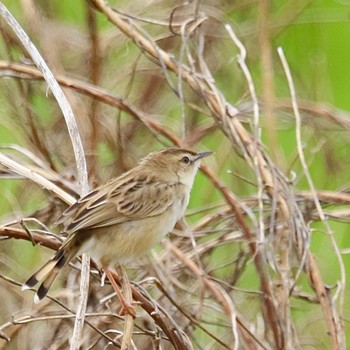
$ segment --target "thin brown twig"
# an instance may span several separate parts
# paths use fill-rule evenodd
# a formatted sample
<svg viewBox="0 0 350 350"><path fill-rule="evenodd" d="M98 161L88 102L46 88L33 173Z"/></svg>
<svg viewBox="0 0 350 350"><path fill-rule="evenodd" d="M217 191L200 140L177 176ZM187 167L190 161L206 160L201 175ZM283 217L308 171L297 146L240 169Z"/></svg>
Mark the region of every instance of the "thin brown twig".
<svg viewBox="0 0 350 350"><path fill-rule="evenodd" d="M253 128L250 123L252 118L244 115L244 121L239 110L228 103L216 84L217 70L211 70L216 46L212 33L218 34L215 27L208 29L213 23L205 5L196 2L198 12L193 24L189 20L192 15L192 4L186 5L184 9L191 9L190 14L186 14L181 10L175 15L183 20L179 23L179 31L171 38L159 34L160 41L154 39L153 30L163 30L150 25L138 24L134 25L133 17L123 15L122 18L131 29L127 35L136 33L150 41L150 46L143 46L144 41L136 42L139 47L140 66L145 63L144 56L150 57L161 69L144 69L134 66L133 75L139 79L139 73L152 72L152 78L147 85L142 84L142 103L138 102L147 111L162 104L162 99L158 97L167 80L170 85L174 80L174 74L182 79L181 85L184 99L190 100L193 95L187 94L189 86L196 94L197 115L187 114L187 133L195 136L186 142L195 149L199 148L198 141L210 144L213 138L202 139L196 136L197 131L202 134L202 124L195 130L197 120L214 121L213 130L223 134L220 146L216 144L218 153L211 165L212 174L206 172L215 188L219 189L215 194L215 202L219 194L221 208L205 206L205 210L193 210L190 219L197 252L195 259L188 236L189 226L177 224L174 241L188 259L196 264L202 275L197 275L188 268L180 269L185 265L179 258L175 264L174 254L160 253L158 266L153 265L177 306L170 306L168 300L156 289L150 300L156 312L169 316L170 324L176 327L179 334L184 330L195 346L202 347L201 341L197 338L191 321L184 320L181 310L188 310L187 305L195 312L195 319L201 324L208 323L217 327L223 326L217 337L228 336L224 332L229 326L227 321L230 317L232 333L228 335L233 339L235 330L235 306L248 305L248 299L236 299L231 293L239 289L240 296L255 299L252 304L259 304L257 310L251 311L251 301L243 316L250 320L249 328L266 347L280 348L299 347L298 340L304 345L299 321L294 324L289 301L296 291L302 293L298 278L306 272L309 278L309 284L315 291L316 297L309 296L318 304L314 309L329 310L330 314L324 314L324 321L332 317L331 308L336 309L332 299L337 300L341 285L333 293L325 286L318 266L307 258L310 253L310 238L312 231L308 226L323 217L334 217L339 221L350 216L346 207L338 209L339 205L350 202L347 193L331 191L298 192L296 184L298 179L288 179L270 160L268 154L272 149L266 149L260 140L259 123L264 126L264 120L258 123L255 117ZM129 101L140 96L138 80L137 79L129 98L120 99L113 97L111 105L125 111L135 119L130 122L125 118L117 126L119 135L126 141L119 150L123 157L132 157L140 139L138 133L144 135L145 126L160 143L181 144L175 132L159 123L156 119L136 109ZM117 144L113 135L115 127L107 130L115 121L107 114L112 110L101 105L103 111L98 122L100 136L106 136L108 146L114 153L112 157L116 158L114 150ZM245 272L239 260L242 256L246 267L253 261L255 265L255 278L260 281L260 286L251 290L238 288ZM149 331L147 343L142 344L143 348L160 347L167 338L163 329L157 334L159 322L151 320L147 317L147 322L155 332ZM303 109L306 113L302 120L312 126L313 115L319 115L317 122L329 119L339 127L346 128L346 122L337 122L317 108L317 104L310 104L310 109ZM209 273L232 312L226 315L219 295L207 295L203 281L203 275L209 279ZM237 178L238 184L246 178L253 186L249 189L259 193L246 198L239 198L232 193L237 186ZM241 171L245 176L221 178L223 167L231 166L237 159L237 164L244 164ZM87 88L84 93L98 103L101 97L96 97L100 92L103 99L109 100L107 91L94 86L98 94ZM11 68L2 71L1 76L10 76L15 78L34 79L34 75L16 72ZM96 302L104 292L92 285L90 307L101 307ZM63 296L76 288L72 280L76 278L71 271L68 275L69 288L63 289ZM335 204L320 215L314 203L315 192L323 209L329 204ZM119 326L109 328L105 334L116 334L116 339L121 341L122 333ZM272 111L277 115L290 111L290 101L284 106L278 106ZM210 260L222 251L229 251L231 256L223 261ZM97 347L100 340L93 331L89 348ZM109 160L118 173L128 168L129 164L124 166ZM206 320L207 311L218 313L212 317L225 322ZM200 290L195 286L188 288L188 281L197 276L195 283L200 283ZM121 48L120 40L109 40L112 49ZM164 55L168 55L178 70L170 69ZM148 273L142 269L129 270L139 277ZM168 117L166 122L177 127L180 120ZM61 183L59 174L51 174L50 180ZM113 32L100 27L101 38ZM181 39L183 46L182 60L177 59L181 46ZM180 341L186 346L187 337L183 333ZM274 319L273 306L277 309L279 320ZM208 18L199 26L195 25L200 18ZM71 96L83 101L83 97L72 92ZM230 152L243 156L241 160L231 156ZM247 340L254 343L253 336L247 333ZM26 84L32 89L43 84ZM138 334L134 331L133 339L137 345ZM259 254L260 263L256 261L253 252ZM65 327L63 319L56 331ZM266 293L263 280L270 284ZM18 326L12 341L16 341L19 328ZM155 301L167 306L164 311ZM55 145L56 139L51 139L49 146ZM213 196L207 195L202 201L210 200ZM254 108L265 105L254 102ZM176 323L172 318L172 312L176 313ZM143 322L142 314L135 322ZM85 328L86 338L92 335ZM262 322L254 322L256 316L260 321L262 312ZM149 48L153 48L156 56L149 52ZM36 310L41 313L47 305ZM97 324L104 325L104 321L99 319ZM222 273L230 278L221 279ZM80 87L85 84L75 80ZM38 172L44 176L50 172ZM296 274L294 267L296 262L298 269ZM97 141L102 143L106 141L101 138ZM107 303L114 303L113 297ZM40 41L40 45L45 45L45 41ZM139 290L147 296L140 286ZM55 21L48 17L51 24ZM209 108L204 111L205 103ZM292 163L291 168L299 165ZM30 231L36 234L40 230ZM248 235L243 225L249 230ZM106 302L102 307L109 307ZM154 80L157 84L153 90ZM10 239L11 235L2 237ZM269 297L262 299L270 292ZM187 80L191 74L193 79ZM77 92L79 88L72 87ZM225 152L219 152L225 147ZM152 30L148 33L145 28ZM248 243L250 251L246 249ZM236 211L242 214L237 216Z"/></svg>
<svg viewBox="0 0 350 350"><path fill-rule="evenodd" d="M201 279L205 285L209 290L216 300L222 305L223 309L227 315L231 317L233 311L231 307L228 303L221 290L209 279L203 275L203 271L200 270L192 260L188 259L184 253L174 245L171 245L170 248L175 255L196 275L201 277ZM247 329L240 317L236 317L237 321L240 331L240 334L244 341L248 349L257 349L257 345L264 347L260 341ZM247 338L247 332L250 335Z"/></svg>
<svg viewBox="0 0 350 350"><path fill-rule="evenodd" d="M277 347L281 347L285 346L283 327L283 322L278 313L274 303L273 293L268 282L265 272L262 254L256 247L253 237L242 216L238 204L233 201L232 196L228 195L226 189L226 194L223 192L225 198L232 207L247 239L251 247L255 262L259 275L261 283L261 287L264 292L267 315L273 331L275 343ZM150 42L149 38L136 31L131 23L126 21L101 0L91 0L96 8L100 10L104 15L126 35L134 41L136 45L142 49L152 60L162 66L166 66L168 70L179 73L179 63L177 62L164 51L157 47L154 42ZM181 75L183 80L197 93L201 96L217 120L225 121L230 117L225 115L226 107L225 101L221 93L214 87L212 83L193 73L186 67L181 67ZM270 172L266 155L256 148L254 140L237 119L231 119L230 122L244 145L251 159L256 159L261 170L262 180L267 192L273 198L275 195L274 188L273 174ZM288 220L289 216L289 209L285 199L277 193L276 200L284 217ZM227 129L222 130L227 134Z"/></svg>
<svg viewBox="0 0 350 350"><path fill-rule="evenodd" d="M91 52L90 65L89 69L91 76L90 80L93 85L98 85L100 79L102 67L102 61L99 36L97 27L96 12L88 5L86 5L87 17L87 22L91 45ZM89 166L91 174L97 176L96 172L97 162L98 131L99 130L98 125L98 104L96 99L91 100L90 116L91 130L90 145Z"/></svg>
<svg viewBox="0 0 350 350"><path fill-rule="evenodd" d="M261 57L262 75L262 84L264 88L262 92L262 97L264 101L263 108L263 113L265 116L267 125L266 130L268 134L268 138L267 142L269 150L271 150L271 156L278 165L281 160L281 154L279 154L278 140L276 123L274 113L274 102L275 98L274 85L274 75L273 62L270 17L272 2L269 0L262 0L259 4L259 26L260 28L259 33Z"/></svg>
<svg viewBox="0 0 350 350"><path fill-rule="evenodd" d="M133 297L145 311L149 314L168 337L174 346L176 350L186 350L186 341L174 322L169 315L165 313L165 310L159 311L160 310L155 301L150 298L143 289L134 284L131 287ZM53 237L49 237L32 232L32 238L36 243L36 244L44 246L54 250L58 250L62 243ZM5 237L25 240L30 241L31 239L25 231L26 230L7 227L0 227L0 237ZM115 279L120 285L119 279L117 274L113 274Z"/></svg>
<svg viewBox="0 0 350 350"><path fill-rule="evenodd" d="M107 339L112 344L118 347L118 343L117 343L104 332L102 332L99 328L95 326L90 322L86 320L85 319L85 323L103 337ZM63 303L56 299L49 296L47 296L48 298L68 312L72 313L73 317L76 317L75 313L65 305ZM23 285L19 282L13 279L8 277L1 274L0 273L0 278L11 284L20 287ZM5 329L7 325L8 324L5 324Z"/></svg>

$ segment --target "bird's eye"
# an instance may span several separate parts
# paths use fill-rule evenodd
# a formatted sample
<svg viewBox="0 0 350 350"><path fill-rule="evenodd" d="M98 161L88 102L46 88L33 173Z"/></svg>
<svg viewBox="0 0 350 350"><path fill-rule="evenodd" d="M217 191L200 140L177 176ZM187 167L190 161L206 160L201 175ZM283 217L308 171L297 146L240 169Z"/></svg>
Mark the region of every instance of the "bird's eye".
<svg viewBox="0 0 350 350"><path fill-rule="evenodd" d="M190 162L190 161L189 157L185 156L180 160L185 164L189 164Z"/></svg>

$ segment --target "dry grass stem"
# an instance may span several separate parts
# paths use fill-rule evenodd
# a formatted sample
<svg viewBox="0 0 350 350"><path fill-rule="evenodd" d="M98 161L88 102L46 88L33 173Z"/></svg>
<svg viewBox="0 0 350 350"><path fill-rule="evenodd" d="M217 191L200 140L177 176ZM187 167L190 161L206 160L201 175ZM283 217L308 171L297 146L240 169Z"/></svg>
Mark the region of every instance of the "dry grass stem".
<svg viewBox="0 0 350 350"><path fill-rule="evenodd" d="M349 113L326 103L309 100L307 90L312 82L304 82L293 61L286 58L281 48L274 52L276 40L283 42L285 31L302 16L311 2L288 3L277 11L271 2L199 2L134 2L113 4L102 0L89 0L67 8L66 2L42 3L24 0L10 7L21 21L21 28L1 2L0 13L4 22L0 29L3 45L0 49L1 118L0 129L0 213L0 287L3 302L0 309L0 349L34 349L50 343L50 349L196 350L201 349L347 349L349 287L347 283L349 243L347 231L350 220L348 181ZM177 223L172 233L148 255L134 261L118 274L111 270L110 280L104 282L100 268L85 255L71 262L48 297L36 306L31 303L34 291L20 292L20 285L51 252L58 250L66 234L54 224L58 216L81 195L133 167L140 158L152 151L174 145L198 151L212 150L216 153L203 161L192 192L190 206L184 219ZM135 306L137 317L119 315L120 305L110 281L121 286L127 302ZM54 94L48 96L46 83Z"/></svg>

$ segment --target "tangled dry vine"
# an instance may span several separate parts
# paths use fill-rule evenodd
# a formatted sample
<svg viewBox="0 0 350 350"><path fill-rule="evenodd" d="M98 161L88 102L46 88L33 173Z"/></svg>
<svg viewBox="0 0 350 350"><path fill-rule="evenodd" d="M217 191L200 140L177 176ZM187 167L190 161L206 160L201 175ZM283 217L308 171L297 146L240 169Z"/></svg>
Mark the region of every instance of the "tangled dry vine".
<svg viewBox="0 0 350 350"><path fill-rule="evenodd" d="M28 31L38 41L59 85L63 88L74 111L81 138L85 147L91 187L124 171L155 145L178 145L198 150L209 144L216 152L216 162L201 167L201 187L194 190L196 201L183 222L178 223L171 238L162 242L162 249L152 250L152 260L146 257L129 268L128 275L132 281L130 294L141 310L136 320L125 320L116 313L118 306L109 285L102 287L98 268L91 262L90 289L84 287L88 299L86 313L83 307L74 344L69 343L77 311L78 279L81 268L80 260L71 265L61 288L36 308L32 308L30 295L20 293L20 286L30 268L12 274L11 265L16 265L16 255L7 254L6 268L0 270L0 285L8 290L7 314L12 314L0 326L1 349L27 341L28 347L44 337L54 349L82 348L197 349L301 349L303 345L303 327L298 325L293 314L293 299L311 305L321 313L326 342L333 349L345 349L344 304L346 285L346 269L329 218L338 221L348 220L350 213L343 205L350 203L350 195L345 191L317 191L310 175L302 141L301 127L316 115L329 125L343 129L350 128L347 119L338 111L297 99L292 76L286 58L280 48L281 63L291 98L273 102L271 77L265 77L265 100L260 102L246 58L249 53L232 27L199 2L171 8L168 22L124 13L101 0L90 0L85 3L87 30L87 39L75 34L83 43L80 47L82 56L89 55L89 83L78 66L72 65L80 74L64 69L58 59L60 54L38 29L28 27ZM15 215L27 218L19 221L9 214L8 223L0 226L1 244L21 247L32 250L58 249L63 238L48 229L65 206L73 202L80 192L79 178L74 170L77 161L62 122L61 110L49 96L50 116L41 111L34 112L31 103L36 93L45 91L44 74L32 65L17 62L11 55L11 51L21 49L24 57L27 53L13 36L10 27L2 27L10 59L0 61L0 77L9 77L23 106L18 116L23 147L3 144L0 154L0 177L18 180L30 189L17 202L28 211ZM296 161L301 162L300 175L308 179L308 190L299 190L297 180L279 162L275 135L272 144L265 145L261 136L262 125L266 122L261 116L288 110L291 121L295 118ZM244 81L243 94L248 91L248 104L232 104L216 81L214 49L220 48L222 39L236 61L236 77ZM310 244L313 225L319 221L328 238L337 267L336 288L327 287ZM30 1L32 10L24 16L53 37L52 21ZM181 108L162 106L171 117L160 117L153 111L160 107L156 96L166 90L165 101L171 97ZM267 46L269 36L264 9L261 14L264 25L262 44L264 68L271 65ZM119 50L134 50L132 64L110 53ZM239 186L250 188L244 197L235 193ZM70 34L60 33L64 48ZM49 328L44 336L40 325L44 321ZM36 329L36 340L25 329ZM145 81L136 77L147 73ZM31 249L26 244L27 240L36 247ZM44 116L41 123L37 117L41 112ZM225 171L235 167L243 171ZM31 205L32 197L40 204ZM112 74L122 75L117 81Z"/></svg>

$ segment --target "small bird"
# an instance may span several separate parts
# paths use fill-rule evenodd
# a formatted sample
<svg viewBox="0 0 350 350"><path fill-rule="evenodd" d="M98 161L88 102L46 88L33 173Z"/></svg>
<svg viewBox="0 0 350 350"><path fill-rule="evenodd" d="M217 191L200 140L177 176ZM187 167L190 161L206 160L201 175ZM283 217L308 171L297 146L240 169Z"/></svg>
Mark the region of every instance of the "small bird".
<svg viewBox="0 0 350 350"><path fill-rule="evenodd" d="M63 232L68 234L67 238L54 256L23 284L22 290L33 288L40 280L42 282L34 298L36 303L44 298L61 270L75 257L87 252L103 270L115 289L117 286L109 270L110 266L127 264L147 251L173 229L177 221L183 217L188 204L191 190L201 159L213 153L209 151L198 153L189 150L178 148L170 148L149 154L141 160L136 167L90 192L65 210L57 224L63 224ZM130 311L130 307L122 297L121 292L116 290L117 294L126 309Z"/></svg>

